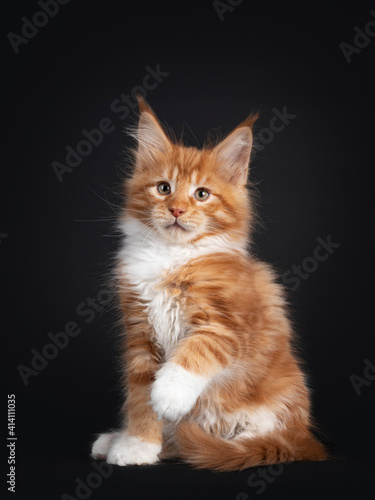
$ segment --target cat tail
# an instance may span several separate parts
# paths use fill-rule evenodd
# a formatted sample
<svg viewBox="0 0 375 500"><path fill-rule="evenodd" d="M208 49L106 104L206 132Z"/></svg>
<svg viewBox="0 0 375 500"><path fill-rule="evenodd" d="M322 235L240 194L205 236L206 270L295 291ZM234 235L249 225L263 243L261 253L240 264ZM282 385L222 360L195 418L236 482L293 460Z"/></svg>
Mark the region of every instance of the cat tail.
<svg viewBox="0 0 375 500"><path fill-rule="evenodd" d="M327 459L328 455L324 447L308 430L291 432L290 436L272 435L260 437L226 440L206 433L196 424L185 422L181 422L175 435L177 456L196 468L209 469L219 471L225 471L242 470L250 467L302 460L318 461Z"/></svg>

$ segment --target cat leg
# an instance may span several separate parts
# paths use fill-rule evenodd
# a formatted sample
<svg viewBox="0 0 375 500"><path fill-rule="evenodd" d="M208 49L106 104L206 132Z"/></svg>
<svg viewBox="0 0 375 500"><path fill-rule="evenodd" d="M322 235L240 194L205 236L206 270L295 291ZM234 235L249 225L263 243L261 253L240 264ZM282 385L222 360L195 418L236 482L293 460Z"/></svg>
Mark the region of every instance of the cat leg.
<svg viewBox="0 0 375 500"><path fill-rule="evenodd" d="M111 442L107 455L107 462L115 465L146 464L152 464L158 461L158 455L162 448L162 433L163 423L157 420L157 416L149 403L150 399L151 384L155 377L155 373L159 366L152 344L144 337L128 328L128 333L126 351L126 364L127 368L126 379L127 397L123 409L124 420L126 424L123 430L117 433Z"/></svg>
<svg viewBox="0 0 375 500"><path fill-rule="evenodd" d="M162 422L158 421L155 413L148 403L150 398L150 386L144 388L134 387L129 392L128 398L125 405L128 416L128 424L126 428L117 432L101 434L96 440L92 447L91 456L96 459L107 459L108 463L117 465L146 464L151 464L159 461L158 456L162 447Z"/></svg>
<svg viewBox="0 0 375 500"><path fill-rule="evenodd" d="M151 395L151 399L154 411L157 413L159 419L164 419L175 421L181 418L191 410L199 396L205 388L209 381L208 377L198 375L173 362L167 362L158 372L156 376L156 380L153 385Z"/></svg>
<svg viewBox="0 0 375 500"><path fill-rule="evenodd" d="M92 451L93 456L106 458L108 463L120 465L141 464L151 464L158 461L158 455L162 447L162 431L163 423L157 420L157 416L149 403L150 397L151 385L155 378L155 374L160 365L159 352L151 340L152 333L147 314L136 293L131 288L126 286L126 280L124 277L120 291L120 301L123 312L123 323L126 334L123 339L122 349L124 360L124 391L127 395L122 411L123 421L123 428L117 432L100 436L94 444Z"/></svg>
<svg viewBox="0 0 375 500"><path fill-rule="evenodd" d="M130 385L128 395L124 409L127 416L127 425L125 429L116 434L110 445L107 456L107 462L111 464L121 465L142 464L152 464L158 461L158 455L162 448L162 429L163 423L157 420L156 414L153 410L149 403L150 397L150 384L148 383L143 385L138 383Z"/></svg>
<svg viewBox="0 0 375 500"><path fill-rule="evenodd" d="M152 386L151 397L153 408L157 414L159 419L163 418L174 421L179 420L192 409L198 398L209 385L211 380L233 361L236 340L227 333L222 325L213 325L213 331L200 329L183 340L172 357L156 374L156 379Z"/></svg>

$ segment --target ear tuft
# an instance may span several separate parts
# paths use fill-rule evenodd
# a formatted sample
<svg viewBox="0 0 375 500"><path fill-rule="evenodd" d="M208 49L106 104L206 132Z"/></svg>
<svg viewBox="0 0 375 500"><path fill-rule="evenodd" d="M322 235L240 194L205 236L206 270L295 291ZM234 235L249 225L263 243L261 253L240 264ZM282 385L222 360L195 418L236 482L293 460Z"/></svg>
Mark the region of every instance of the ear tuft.
<svg viewBox="0 0 375 500"><path fill-rule="evenodd" d="M146 154L146 158L152 156L155 152L166 153L171 147L171 143L164 131L152 109L142 96L138 94L137 98L140 115L138 126L135 130L131 131L131 135L138 141L138 155L142 154Z"/></svg>
<svg viewBox="0 0 375 500"><path fill-rule="evenodd" d="M224 177L226 181L236 184L246 184L251 151L253 142L252 128L259 114L252 114L237 127L221 142L214 148L219 162L219 173Z"/></svg>
<svg viewBox="0 0 375 500"><path fill-rule="evenodd" d="M136 94L137 101L138 105L139 112L141 113L145 112L149 112L152 114L154 114L150 106L141 94Z"/></svg>
<svg viewBox="0 0 375 500"><path fill-rule="evenodd" d="M253 112L242 122L235 128L238 128L244 126L248 127L252 130L255 123L258 119L260 115L260 113L258 112Z"/></svg>

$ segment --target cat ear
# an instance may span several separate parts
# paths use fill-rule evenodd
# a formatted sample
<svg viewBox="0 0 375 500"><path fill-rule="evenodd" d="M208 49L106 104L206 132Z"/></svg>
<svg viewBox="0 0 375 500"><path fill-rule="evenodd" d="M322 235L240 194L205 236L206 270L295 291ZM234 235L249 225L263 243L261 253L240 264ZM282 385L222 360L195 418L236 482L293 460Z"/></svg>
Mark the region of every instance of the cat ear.
<svg viewBox="0 0 375 500"><path fill-rule="evenodd" d="M218 159L219 165L219 172L225 179L228 182L239 185L244 185L247 181L248 170L253 141L253 135L252 130L253 126L259 115L250 115L248 119L243 122L222 141L214 149Z"/></svg>
<svg viewBox="0 0 375 500"><path fill-rule="evenodd" d="M132 134L136 139L138 143L138 153L144 153L149 156L158 152L165 153L171 149L171 143L151 108L145 100L140 96L137 97L140 114L140 116L137 129Z"/></svg>

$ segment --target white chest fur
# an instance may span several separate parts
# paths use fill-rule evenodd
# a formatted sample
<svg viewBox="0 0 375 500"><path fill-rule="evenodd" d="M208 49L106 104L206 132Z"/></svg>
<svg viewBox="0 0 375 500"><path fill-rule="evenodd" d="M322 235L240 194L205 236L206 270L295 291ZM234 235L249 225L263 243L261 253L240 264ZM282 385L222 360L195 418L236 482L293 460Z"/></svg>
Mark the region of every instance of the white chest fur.
<svg viewBox="0 0 375 500"><path fill-rule="evenodd" d="M239 245L233 246L227 241L218 237L214 237L198 245L171 245L160 238L144 230L141 223L134 219L130 218L120 226L126 236L123 247L119 256L123 266L123 271L130 283L134 286L142 301L147 304L147 310L149 322L154 330L156 342L164 349L166 360L172 354L178 341L188 333L188 326L184 320L184 311L181 310L180 303L165 290L160 285L165 275L172 270L187 264L191 260L206 255L224 251L245 253L245 250Z"/></svg>

